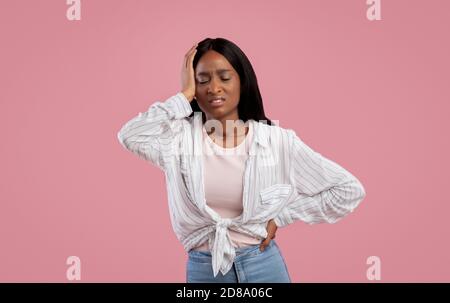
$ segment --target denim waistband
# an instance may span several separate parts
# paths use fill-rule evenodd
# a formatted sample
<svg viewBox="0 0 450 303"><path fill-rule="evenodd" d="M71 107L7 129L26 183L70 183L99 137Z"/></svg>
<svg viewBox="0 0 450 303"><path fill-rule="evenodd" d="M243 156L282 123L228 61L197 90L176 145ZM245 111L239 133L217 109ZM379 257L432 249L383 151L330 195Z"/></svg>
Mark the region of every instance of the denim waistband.
<svg viewBox="0 0 450 303"><path fill-rule="evenodd" d="M235 250L236 256L245 254L253 251L260 248L260 244L254 244L256 245L251 245L243 247L235 248ZM193 249L188 252L189 256L190 255L211 256L211 252L208 250L195 250ZM276 245L275 240L271 240L269 244L265 249L269 249L270 248L274 245Z"/></svg>

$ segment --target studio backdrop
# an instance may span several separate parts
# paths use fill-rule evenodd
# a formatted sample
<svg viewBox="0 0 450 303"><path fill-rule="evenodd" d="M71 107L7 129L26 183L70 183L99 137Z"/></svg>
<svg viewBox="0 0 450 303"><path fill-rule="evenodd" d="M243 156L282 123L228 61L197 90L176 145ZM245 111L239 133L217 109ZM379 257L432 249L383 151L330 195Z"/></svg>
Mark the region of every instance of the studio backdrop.
<svg viewBox="0 0 450 303"><path fill-rule="evenodd" d="M443 0L367 0L236 1L54 0L44 1L0 0L0 282L184 282L187 256L172 229L164 172L128 152L119 144L117 133L126 121L146 111L156 101L162 102L181 91L180 73L184 56L191 46L206 38L223 37L237 44L247 55L255 71L267 117L279 121L279 126L294 130L309 147L344 167L358 178L364 186L367 195L354 212L334 224L309 224L299 221L277 230L276 240L283 254L293 282L441 282L450 280L449 212L450 200L448 196L450 159L449 119L450 105L450 2Z"/></svg>

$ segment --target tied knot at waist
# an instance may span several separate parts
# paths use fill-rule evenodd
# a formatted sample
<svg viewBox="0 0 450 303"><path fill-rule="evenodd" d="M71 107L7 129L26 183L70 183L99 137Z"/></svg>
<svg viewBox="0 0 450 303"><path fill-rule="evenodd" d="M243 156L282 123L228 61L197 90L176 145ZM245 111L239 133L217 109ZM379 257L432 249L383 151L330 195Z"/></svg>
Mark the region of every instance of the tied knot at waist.
<svg viewBox="0 0 450 303"><path fill-rule="evenodd" d="M230 270L234 260L235 256L235 250L232 244L227 231L230 226L235 225L234 221L229 218L216 218L215 232L213 242L211 253L212 255L212 260L213 270L214 276L218 276L217 275L220 270L224 276L229 270Z"/></svg>
<svg viewBox="0 0 450 303"><path fill-rule="evenodd" d="M233 225L233 221L231 219L227 218L223 218L221 219L216 223L216 227L223 228L227 228L232 225Z"/></svg>

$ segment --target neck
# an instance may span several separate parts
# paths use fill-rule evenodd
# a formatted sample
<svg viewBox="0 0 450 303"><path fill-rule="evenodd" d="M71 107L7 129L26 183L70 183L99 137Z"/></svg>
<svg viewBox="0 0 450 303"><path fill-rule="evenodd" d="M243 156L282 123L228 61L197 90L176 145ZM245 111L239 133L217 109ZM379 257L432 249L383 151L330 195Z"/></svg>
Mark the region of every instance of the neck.
<svg viewBox="0 0 450 303"><path fill-rule="evenodd" d="M222 127L221 126L222 130L221 132L220 129L214 129L210 128L208 132L208 134L214 133L216 137L228 138L245 136L248 130L248 129L243 122L238 123L239 117L235 116L231 116L233 117L219 118L221 119L209 118L206 120L212 120L219 121ZM227 124L229 124L229 125L227 129ZM226 122L229 121L228 123Z"/></svg>

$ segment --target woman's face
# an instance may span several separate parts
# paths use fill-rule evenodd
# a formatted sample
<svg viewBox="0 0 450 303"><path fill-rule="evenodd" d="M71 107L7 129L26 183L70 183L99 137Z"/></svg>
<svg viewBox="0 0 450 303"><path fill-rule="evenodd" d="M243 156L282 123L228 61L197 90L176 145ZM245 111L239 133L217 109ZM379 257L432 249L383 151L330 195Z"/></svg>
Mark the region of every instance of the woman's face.
<svg viewBox="0 0 450 303"><path fill-rule="evenodd" d="M240 99L240 82L239 75L225 57L219 53L213 50L208 50L199 60L195 70L196 88L196 99L199 106L206 116L207 120L212 119L223 120L239 120L237 107ZM217 103L211 101L219 97L225 98L221 102Z"/></svg>

